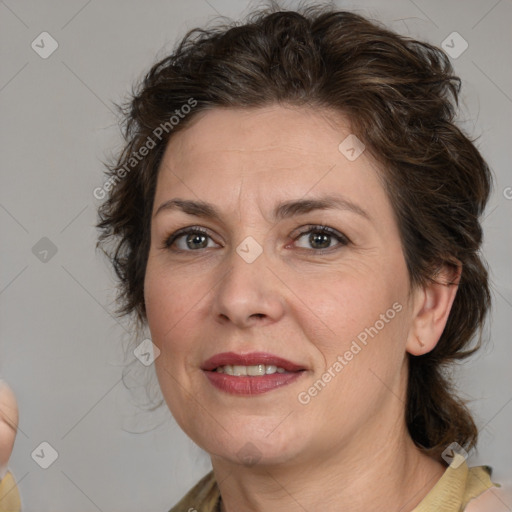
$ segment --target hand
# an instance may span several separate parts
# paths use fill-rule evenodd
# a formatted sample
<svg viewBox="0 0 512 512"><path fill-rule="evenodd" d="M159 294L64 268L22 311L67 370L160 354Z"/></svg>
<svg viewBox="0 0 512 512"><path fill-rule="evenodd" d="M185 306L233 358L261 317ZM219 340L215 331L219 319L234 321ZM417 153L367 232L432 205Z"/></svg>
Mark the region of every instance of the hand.
<svg viewBox="0 0 512 512"><path fill-rule="evenodd" d="M12 452L17 431L18 423L18 409L16 399L13 392L5 381L0 380L0 481L4 477L7 472L8 466L8 462Z"/></svg>

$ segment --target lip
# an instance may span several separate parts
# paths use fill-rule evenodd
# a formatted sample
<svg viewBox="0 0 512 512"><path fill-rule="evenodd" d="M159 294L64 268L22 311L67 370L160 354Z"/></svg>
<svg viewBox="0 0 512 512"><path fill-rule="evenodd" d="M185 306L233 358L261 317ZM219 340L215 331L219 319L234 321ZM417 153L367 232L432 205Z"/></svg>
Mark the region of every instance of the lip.
<svg viewBox="0 0 512 512"><path fill-rule="evenodd" d="M212 371L220 366L231 365L237 365L248 366L260 364L273 365L283 368L286 372L296 372L307 369L303 366L299 365L290 361L272 354L263 352L256 352L245 354L239 354L232 352L226 352L217 354L205 361L201 368L204 371Z"/></svg>
<svg viewBox="0 0 512 512"><path fill-rule="evenodd" d="M206 361L201 368L211 384L218 389L224 392L234 395L242 395L246 396L257 395L268 392L289 384L301 377L306 371L305 367L269 353L261 352L257 352L246 354L238 354L231 352L226 352L215 355ZM257 364L274 365L283 368L286 373L280 373L268 374L260 376L233 376L213 371L220 366L231 365L237 365L248 366Z"/></svg>
<svg viewBox="0 0 512 512"><path fill-rule="evenodd" d="M248 396L257 395L271 391L292 383L303 376L306 371L300 371L288 373L277 373L254 377L248 376L233 376L212 371L205 371L204 374L212 385L221 391L234 395L239 395Z"/></svg>

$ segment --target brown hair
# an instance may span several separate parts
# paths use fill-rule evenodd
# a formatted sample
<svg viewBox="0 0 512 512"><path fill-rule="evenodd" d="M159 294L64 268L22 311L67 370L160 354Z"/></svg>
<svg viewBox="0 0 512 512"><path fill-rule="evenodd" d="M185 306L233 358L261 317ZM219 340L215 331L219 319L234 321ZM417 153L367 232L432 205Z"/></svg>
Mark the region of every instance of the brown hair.
<svg viewBox="0 0 512 512"><path fill-rule="evenodd" d="M491 172L471 140L453 123L461 84L445 54L438 48L392 32L356 14L319 6L284 12L275 6L252 14L245 23L191 30L172 54L151 67L124 110L125 149L107 171L108 196L99 209L100 247L113 243L108 253L120 282L120 314L134 313L139 324L146 322L143 287L150 240L150 221L159 164L170 136L189 125L199 112L216 107L261 107L276 103L323 108L344 114L351 122L351 128L379 164L382 180L394 208L412 287L434 280L440 264L462 265L461 281L447 324L435 349L422 356L410 358L405 422L415 443L436 459L453 440L468 450L476 445L478 431L468 410L455 393L444 366L471 354L480 347L483 323L490 304L487 272L479 252L483 236L479 219L485 207L491 187ZM144 158L135 158L152 140L151 148ZM478 330L479 337L473 349L468 347Z"/></svg>

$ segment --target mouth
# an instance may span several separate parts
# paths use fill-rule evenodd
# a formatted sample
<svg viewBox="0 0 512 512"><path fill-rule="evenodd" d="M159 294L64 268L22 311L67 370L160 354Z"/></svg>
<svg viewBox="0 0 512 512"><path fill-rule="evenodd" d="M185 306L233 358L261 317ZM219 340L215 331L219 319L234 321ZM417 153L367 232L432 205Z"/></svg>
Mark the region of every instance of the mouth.
<svg viewBox="0 0 512 512"><path fill-rule="evenodd" d="M231 352L216 355L206 361L201 368L213 386L227 393L247 396L264 393L278 388L294 381L306 372L307 368L298 364L271 354L262 352L247 354L238 354Z"/></svg>
<svg viewBox="0 0 512 512"><path fill-rule="evenodd" d="M236 377L243 376L257 377L265 375L271 375L277 373L294 373L292 372L287 372L284 368L269 364L259 364L255 365L246 366L242 365L228 365L220 366L213 370L218 373L222 373Z"/></svg>
<svg viewBox="0 0 512 512"><path fill-rule="evenodd" d="M269 353L260 352L256 352L248 354L238 354L231 352L217 354L206 361L201 368L203 371L216 371L219 373L225 373L229 375L244 376L260 376L268 374L281 373L290 373L305 370L305 367Z"/></svg>

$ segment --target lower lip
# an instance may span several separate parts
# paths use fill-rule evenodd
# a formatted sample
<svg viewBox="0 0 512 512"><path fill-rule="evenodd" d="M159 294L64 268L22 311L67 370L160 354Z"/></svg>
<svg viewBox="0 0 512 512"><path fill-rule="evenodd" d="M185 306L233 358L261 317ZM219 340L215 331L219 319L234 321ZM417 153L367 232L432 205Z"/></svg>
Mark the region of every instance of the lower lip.
<svg viewBox="0 0 512 512"><path fill-rule="evenodd" d="M234 395L244 395L248 396L265 393L289 384L299 378L305 371L301 371L290 373L277 373L254 377L248 376L234 376L214 371L206 371L204 372L212 385L221 390Z"/></svg>

